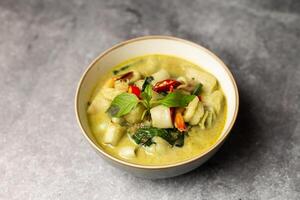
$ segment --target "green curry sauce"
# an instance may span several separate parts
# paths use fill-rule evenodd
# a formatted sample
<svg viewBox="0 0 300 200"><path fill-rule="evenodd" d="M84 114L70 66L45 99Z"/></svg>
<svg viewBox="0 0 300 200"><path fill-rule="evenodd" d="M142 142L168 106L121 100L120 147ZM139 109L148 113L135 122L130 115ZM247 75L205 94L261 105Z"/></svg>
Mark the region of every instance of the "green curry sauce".
<svg viewBox="0 0 300 200"><path fill-rule="evenodd" d="M183 59L171 56L161 55L148 55L129 60L118 65L101 79L95 89L90 99L91 104L87 110L90 127L100 147L113 156L132 163L147 165L157 165L170 164L190 159L206 151L217 142L225 125L227 111L226 100L220 87L216 79L210 74L199 67ZM158 82L155 85L155 78L148 86L154 90L155 86L161 82L164 76L168 76L168 80L176 80L181 81L181 86L176 86L175 91L177 90L187 97L187 102L180 102L187 107L179 108L174 108L183 116L185 129L180 131L177 127L182 125L175 124L174 119L174 113L171 117L171 120L164 122L166 118L158 119L157 125L155 125L155 112L168 113L169 109L163 105L159 105L162 99L172 92L173 88L165 92L157 92L152 91L152 104L147 111L143 97L139 96L134 97L140 90L141 94L146 77L157 77ZM137 144L134 135L140 127L153 127L154 125L159 127L154 130L171 130L177 133L176 138L184 134L184 143L177 146L178 138L174 144L160 136L156 136L144 143ZM112 107L118 96L125 93L129 93L128 99L126 95L125 101L131 98L135 104L130 104L124 109L127 114L119 117L114 117L111 115L120 110L117 103L116 107ZM196 87L197 83L204 87L198 88L199 92L196 105L199 110L200 122L196 117L187 121L189 117L187 109L195 114L197 112L191 109L191 98L195 101L191 87ZM135 71L134 76L123 81L115 80L126 73ZM162 128L159 126L174 126L171 128ZM121 102L121 107L128 102ZM135 86L141 89L137 89L131 85ZM168 74L160 75L167 72ZM202 109L200 113L200 105ZM163 125L159 123L167 123ZM194 125L191 124L193 120Z"/></svg>

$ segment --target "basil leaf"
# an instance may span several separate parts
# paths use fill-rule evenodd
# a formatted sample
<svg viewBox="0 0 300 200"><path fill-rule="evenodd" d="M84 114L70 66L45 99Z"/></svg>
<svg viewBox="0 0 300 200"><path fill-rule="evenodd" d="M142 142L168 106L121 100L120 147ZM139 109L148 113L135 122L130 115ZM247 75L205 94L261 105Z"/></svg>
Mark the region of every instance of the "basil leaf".
<svg viewBox="0 0 300 200"><path fill-rule="evenodd" d="M185 135L184 133L180 133L178 136L177 140L175 141L174 145L178 147L182 147L184 145L184 141Z"/></svg>
<svg viewBox="0 0 300 200"><path fill-rule="evenodd" d="M149 85L147 85L144 91L144 93L143 91L141 95L143 99L144 100L148 102L146 103L150 103L150 101L152 97L153 91L152 92L152 87L149 83Z"/></svg>
<svg viewBox="0 0 300 200"><path fill-rule="evenodd" d="M139 100L136 96L136 95L128 93L123 93L115 97L110 106L106 112L110 114L111 116L116 117L120 117L127 114L134 108L135 108L139 101Z"/></svg>
<svg viewBox="0 0 300 200"><path fill-rule="evenodd" d="M200 82L199 85L198 83L192 93L192 95L194 95L198 96L200 93L203 86Z"/></svg>
<svg viewBox="0 0 300 200"><path fill-rule="evenodd" d="M158 103L167 107L186 107L189 103L191 101L195 98L195 95L187 95L183 93L176 91L178 92L174 92L170 93L162 99L159 100Z"/></svg>
<svg viewBox="0 0 300 200"><path fill-rule="evenodd" d="M147 77L146 77L144 82L142 86L142 91L144 91L149 84L150 86L151 82L155 79L151 76Z"/></svg>
<svg viewBox="0 0 300 200"><path fill-rule="evenodd" d="M176 130L172 129L162 129L154 127L141 127L143 128L139 128L132 137L134 141L138 144L143 144L141 145L149 146L154 143L152 140L153 137L157 136L162 138L168 142L169 144L179 146L177 147L182 147L184 142L184 134L181 133Z"/></svg>

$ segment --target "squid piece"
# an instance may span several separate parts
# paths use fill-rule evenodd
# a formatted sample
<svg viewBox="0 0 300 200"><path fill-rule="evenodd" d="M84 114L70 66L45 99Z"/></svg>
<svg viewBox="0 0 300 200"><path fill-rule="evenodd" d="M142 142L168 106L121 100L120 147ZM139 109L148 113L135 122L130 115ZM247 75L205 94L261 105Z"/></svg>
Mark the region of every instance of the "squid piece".
<svg viewBox="0 0 300 200"><path fill-rule="evenodd" d="M203 103L199 101L197 107L197 108L194 114L189 123L191 125L195 125L199 123L201 118L204 114L204 108Z"/></svg>
<svg viewBox="0 0 300 200"><path fill-rule="evenodd" d="M192 118L195 112L199 101L198 97L195 97L188 105L186 108L186 110L185 110L183 118L184 118L185 122L189 122Z"/></svg>
<svg viewBox="0 0 300 200"><path fill-rule="evenodd" d="M215 113L218 114L221 110L223 106L224 97L221 91L219 90L214 91L212 94L211 94L207 96L204 96L203 100L205 104L206 105L213 108Z"/></svg>
<svg viewBox="0 0 300 200"><path fill-rule="evenodd" d="M208 111L208 113L205 123L206 127L209 128L212 126L214 118L214 113L212 111Z"/></svg>
<svg viewBox="0 0 300 200"><path fill-rule="evenodd" d="M205 112L202 118L199 123L199 125L201 129L205 129L205 123L208 115L208 111L205 111Z"/></svg>
<svg viewBox="0 0 300 200"><path fill-rule="evenodd" d="M167 107L162 105L158 105L160 106L153 107L150 111L152 121L152 125L153 127L162 128L173 128L172 118L171 115L170 108Z"/></svg>

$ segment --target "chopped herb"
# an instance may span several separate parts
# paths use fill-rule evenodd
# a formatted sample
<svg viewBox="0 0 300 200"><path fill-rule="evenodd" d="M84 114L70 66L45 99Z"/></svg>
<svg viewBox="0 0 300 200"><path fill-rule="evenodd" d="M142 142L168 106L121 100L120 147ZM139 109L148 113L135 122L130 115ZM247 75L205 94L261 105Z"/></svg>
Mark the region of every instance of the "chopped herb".
<svg viewBox="0 0 300 200"><path fill-rule="evenodd" d="M182 93L178 91L170 93L168 95L161 99L156 102L167 107L186 107L189 103L191 101L194 99L195 95L189 95Z"/></svg>
<svg viewBox="0 0 300 200"><path fill-rule="evenodd" d="M138 97L136 95L128 93L123 93L115 97L110 106L106 112L110 114L113 117L120 117L127 114L134 108L135 108L139 101Z"/></svg>
<svg viewBox="0 0 300 200"><path fill-rule="evenodd" d="M151 82L155 79L151 76L147 77L146 77L144 82L142 86L142 91L144 91L149 84L150 86Z"/></svg>
<svg viewBox="0 0 300 200"><path fill-rule="evenodd" d="M200 82L199 85L198 83L192 93L192 95L194 95L198 96L200 93L203 86Z"/></svg>
<svg viewBox="0 0 300 200"><path fill-rule="evenodd" d="M154 143L152 140L153 137L157 136L162 138L167 141L170 145L175 145L179 147L182 147L184 142L184 134L183 134L179 132L175 129L162 129L154 127L142 127L137 130L134 135L132 135L133 140L138 144L149 146Z"/></svg>

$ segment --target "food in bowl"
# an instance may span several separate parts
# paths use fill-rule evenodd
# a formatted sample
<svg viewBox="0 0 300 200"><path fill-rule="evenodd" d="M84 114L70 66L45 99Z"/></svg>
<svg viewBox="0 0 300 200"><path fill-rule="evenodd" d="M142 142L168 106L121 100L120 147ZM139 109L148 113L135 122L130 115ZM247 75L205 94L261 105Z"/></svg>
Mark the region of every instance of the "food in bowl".
<svg viewBox="0 0 300 200"><path fill-rule="evenodd" d="M88 103L87 112L90 127L98 143L106 152L115 157L132 163L146 165L156 165L171 164L190 159L204 152L214 145L220 137L225 124L227 108L225 97L216 77L190 62L177 57L164 55L149 55L131 59L116 66L103 77L99 77L99 81Z"/></svg>

